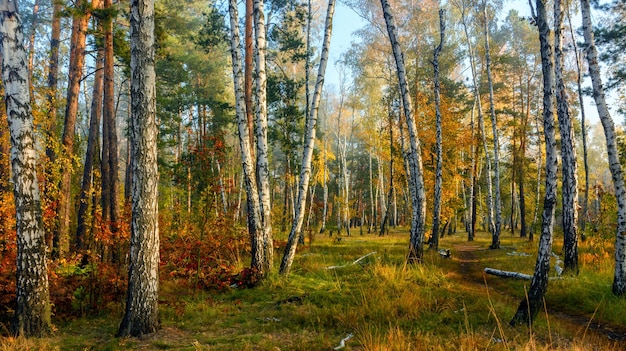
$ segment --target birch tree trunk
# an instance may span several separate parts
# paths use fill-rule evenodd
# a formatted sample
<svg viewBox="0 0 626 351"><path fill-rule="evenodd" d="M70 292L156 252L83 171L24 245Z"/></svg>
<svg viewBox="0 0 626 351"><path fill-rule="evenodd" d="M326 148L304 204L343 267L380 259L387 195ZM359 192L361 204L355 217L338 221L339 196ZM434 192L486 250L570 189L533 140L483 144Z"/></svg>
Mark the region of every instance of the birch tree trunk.
<svg viewBox="0 0 626 351"><path fill-rule="evenodd" d="M487 1L485 0L483 4L485 39L485 58L487 77L489 89L490 112L492 125L493 142L494 152L494 166L495 200L493 205L495 213L495 226L492 235L492 242L490 246L491 249L500 249L500 238L502 223L502 212L501 197L500 182L499 159L499 141L497 119L495 112L494 96L491 69L490 46L489 27L488 29L489 21L487 15Z"/></svg>
<svg viewBox="0 0 626 351"><path fill-rule="evenodd" d="M399 84L409 136L410 146L410 150L408 156L410 171L410 176L409 187L411 195L412 205L412 215L410 237L410 245L408 257L408 261L420 263L423 257L423 242L425 226L425 196L420 142L417 136L417 130L413 114L413 108L407 80L403 54L397 38L397 31L391 8L388 0L381 0L386 25L396 64Z"/></svg>
<svg viewBox="0 0 626 351"><path fill-rule="evenodd" d="M529 325L543 306L543 298L547 290L550 265L550 257L552 246L553 236L554 214L556 205L557 183L557 156L553 105L554 97L554 73L552 59L552 49L549 42L550 30L547 21L546 9L543 0L536 0L537 11L536 22L538 27L541 52L543 77L543 114L544 134L546 145L546 187L542 217L542 224L538 255L533 276L527 298L522 299L515 315L510 323L512 326L522 324Z"/></svg>
<svg viewBox="0 0 626 351"><path fill-rule="evenodd" d="M271 210L269 180L268 144L267 139L267 127L266 78L266 30L264 8L263 0L254 0L254 17L256 46L256 122L257 178L262 228L258 238L261 242L262 255L259 258L260 273L264 275L270 272L273 264L273 245L271 219Z"/></svg>
<svg viewBox="0 0 626 351"><path fill-rule="evenodd" d="M100 160L98 150L101 115L102 115L102 101L104 54L104 49L99 45L97 49L96 66L94 80L89 130L86 154L81 188L77 221L78 222L76 236L75 240L77 249L81 250L86 248L87 216L91 197L94 165L97 165Z"/></svg>
<svg viewBox="0 0 626 351"><path fill-rule="evenodd" d="M296 214L294 219L292 225L283 257L281 262L280 273L284 275L288 274L292 265L297 246L297 240L300 235L303 221L310 177L311 175L311 165L315 141L317 119L328 58L332 31L332 23L335 5L335 0L329 0L325 24L324 38L319 68L311 106L310 113L307 117L301 170L297 198L297 202L295 208Z"/></svg>
<svg viewBox="0 0 626 351"><path fill-rule="evenodd" d="M618 216L617 231L615 249L615 266L614 279L612 289L613 294L623 297L626 293L626 191L624 184L622 167L620 163L616 140L615 127L606 103L600 68L598 61L592 28L590 7L589 0L581 0L582 25L584 35L586 56L589 68L589 72L592 79L593 95L605 135L610 169L614 185L618 208Z"/></svg>
<svg viewBox="0 0 626 351"><path fill-rule="evenodd" d="M248 209L248 224L251 240L251 268L262 274L264 266L262 264L264 261L262 242L259 238L262 234L262 225L259 195L256 178L255 163L251 152L250 133L245 106L245 98L243 72L241 65L242 60L241 53L241 46L238 23L238 13L236 0L229 0L230 28L231 38L230 38L233 75L239 143L242 160L243 177L247 195Z"/></svg>
<svg viewBox="0 0 626 351"><path fill-rule="evenodd" d="M2 78L9 130L11 137L11 157L13 188L16 212L17 250L16 305L13 332L19 336L42 336L51 332L51 310L46 262L45 237L43 226L41 205L36 167L37 152L35 146L35 134L33 116L30 103L29 82L29 74L27 64L27 54L23 44L23 29L16 1L0 0L0 55L2 62Z"/></svg>
<svg viewBox="0 0 626 351"><path fill-rule="evenodd" d="M569 26L575 57L577 72L577 88L581 117L581 126L583 153L583 157L585 181L584 197L581 216L579 218L582 238L584 239L586 224L588 217L589 189L589 170L587 148L587 131L585 110L583 98L582 77L581 58L579 54L575 36L571 21L569 9L567 9L567 15Z"/></svg>
<svg viewBox="0 0 626 351"><path fill-rule="evenodd" d="M554 43L555 56L554 61L555 67L557 112L561 142L562 176L562 200L564 243L564 271L578 274L578 237L577 233L578 209L578 193L577 162L575 138L572 118L570 112L564 77L564 56L562 47L563 33L563 4L561 0L554 0Z"/></svg>
<svg viewBox="0 0 626 351"><path fill-rule="evenodd" d="M433 65L434 69L434 93L436 116L436 168L435 181L434 200L433 223L430 245L430 249L438 249L441 208L442 176L442 132L440 102L439 62L439 56L443 47L445 27L444 10L440 8L439 12L440 28L440 40L439 45L435 48L434 53Z"/></svg>
<svg viewBox="0 0 626 351"><path fill-rule="evenodd" d="M492 166L490 153L488 148L485 128L484 124L482 104L480 97L480 93L474 57L474 53L472 43L469 35L468 26L466 22L466 14L467 8L465 2L461 0L457 6L461 12L462 22L467 43L470 65L472 76L473 92L478 114L478 125L481 135L482 143L485 154L487 189L487 216L488 228L492 235L495 235L494 211L493 198L493 185L491 175Z"/></svg>
<svg viewBox="0 0 626 351"><path fill-rule="evenodd" d="M118 332L118 337L127 336L139 336L157 331L160 327L158 315L159 250L158 205L158 184L157 151L156 98L155 79L154 0L132 0L130 17L131 71L131 117L130 136L132 163L132 206L129 277L126 305L126 311Z"/></svg>

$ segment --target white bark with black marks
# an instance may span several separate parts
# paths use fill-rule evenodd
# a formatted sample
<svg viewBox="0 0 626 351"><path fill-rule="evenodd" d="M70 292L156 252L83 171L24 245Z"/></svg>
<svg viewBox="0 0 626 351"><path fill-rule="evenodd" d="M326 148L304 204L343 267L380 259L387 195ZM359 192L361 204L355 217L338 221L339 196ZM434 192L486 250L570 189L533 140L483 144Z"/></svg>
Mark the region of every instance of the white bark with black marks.
<svg viewBox="0 0 626 351"><path fill-rule="evenodd" d="M271 216L271 206L270 197L268 149L267 131L268 127L267 116L266 85L267 81L266 68L266 29L264 9L264 4L263 0L254 0L254 22L256 45L255 57L256 61L256 133L257 179L262 227L261 246L259 247L263 250L260 264L261 268L260 272L264 275L271 271L273 264L273 246Z"/></svg>
<svg viewBox="0 0 626 351"><path fill-rule="evenodd" d="M408 257L409 262L421 262L423 257L423 243L425 227L425 196L420 142L417 135L417 129L413 114L412 102L406 75L406 72L402 50L398 41L395 20L388 0L381 0L386 25L396 64L399 85L408 132L410 145L407 157L409 162L410 174L409 186L412 203L412 215L410 235L410 245Z"/></svg>
<svg viewBox="0 0 626 351"><path fill-rule="evenodd" d="M36 172L36 164L37 156L33 116L30 102L27 54L23 44L23 30L20 16L18 12L16 1L0 0L0 53L2 68L2 78L11 143L11 163L16 215L17 247L16 298L16 306L13 332L19 336L42 336L51 332L51 308L49 294L44 233L38 179Z"/></svg>
<svg viewBox="0 0 626 351"><path fill-rule="evenodd" d="M554 114L554 73L552 55L552 48L549 42L550 30L547 21L546 9L543 0L536 0L537 10L536 22L538 27L542 62L543 82L543 113L544 135L546 146L546 177L544 203L539 249L532 281L527 297L522 300L518 307L517 312L509 324L514 325L524 324L528 325L541 309L543 305L543 299L547 290L550 265L550 259L553 237L554 216L557 194L557 157Z"/></svg>
<svg viewBox="0 0 626 351"><path fill-rule="evenodd" d="M288 240L282 260L280 268L280 273L285 275L289 273L295 254L303 222L309 184L311 173L311 165L316 135L316 126L318 117L322 91L328 59L332 30L332 23L335 6L335 0L329 0L326 18L324 37L321 56L316 83L309 115L307 116L304 145L297 201L295 208L296 215L292 225Z"/></svg>
<svg viewBox="0 0 626 351"><path fill-rule="evenodd" d="M556 91L557 112L561 142L562 176L562 221L564 236L564 268L566 272L578 273L578 191L577 160L573 120L570 111L564 76L564 55L562 45L563 35L563 0L554 0L554 38Z"/></svg>
<svg viewBox="0 0 626 351"><path fill-rule="evenodd" d="M495 215L494 227L492 233L492 242L490 246L491 249L496 249L500 248L500 238L502 223L502 208L501 201L500 178L499 155L499 139L497 121L497 117L495 111L493 84L491 70L491 65L489 27L489 22L487 14L487 0L485 0L483 5L485 38L485 63L489 90L490 112L492 127L494 155L494 162L493 166L494 172L494 183L495 189L493 208Z"/></svg>
<svg viewBox="0 0 626 351"><path fill-rule="evenodd" d="M612 119L606 103L600 68L598 61L592 28L590 7L589 0L581 0L581 9L586 56L588 63L590 75L592 79L593 95L601 122L604 130L607 148L610 169L614 185L618 208L617 229L615 249L615 269L612 290L615 295L620 296L626 295L626 190L624 186L623 171L620 163L614 123Z"/></svg>

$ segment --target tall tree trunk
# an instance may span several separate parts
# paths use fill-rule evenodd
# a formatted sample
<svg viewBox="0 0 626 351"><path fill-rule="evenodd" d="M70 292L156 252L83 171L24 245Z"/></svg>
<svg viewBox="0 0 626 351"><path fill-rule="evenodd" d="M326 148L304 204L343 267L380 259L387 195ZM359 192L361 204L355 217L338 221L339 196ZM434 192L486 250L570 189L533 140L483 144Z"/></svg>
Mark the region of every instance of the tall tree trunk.
<svg viewBox="0 0 626 351"><path fill-rule="evenodd" d="M126 310L117 335L121 337L128 336L139 336L157 331L160 327L158 313L159 251L158 196L157 138L156 111L154 23L154 0L132 0L130 16L131 74L131 101L132 109L130 142L132 146L133 167L132 172L132 208L130 250L130 260L126 306Z"/></svg>
<svg viewBox="0 0 626 351"><path fill-rule="evenodd" d="M86 35L88 22L91 16L91 12L82 12L86 0L78 0L75 6L77 13L73 16L69 67L70 68L66 102L65 119L62 141L63 147L63 171L61 176L57 214L58 225L54 234L53 243L53 254L61 258L65 257L69 250L70 204L71 197L72 157L74 150L74 144L75 128L78 111L78 100L84 64ZM92 0L92 6L97 7L100 0Z"/></svg>
<svg viewBox="0 0 626 351"><path fill-rule="evenodd" d="M51 310L46 262L45 237L43 226L41 205L36 168L37 151L35 145L35 134L33 116L30 103L29 82L29 74L27 64L27 54L23 44L23 29L16 1L0 0L0 55L2 62L2 78L8 123L12 142L11 151L12 177L16 214L17 248L16 303L14 326L14 333L19 336L42 336L51 332Z"/></svg>
<svg viewBox="0 0 626 351"><path fill-rule="evenodd" d="M468 26L466 22L466 15L467 7L466 2L462 1L458 6L461 12L462 22L467 43L470 65L472 76L473 92L478 114L478 125L481 136L484 151L485 151L486 174L487 186L487 219L489 231L492 233L492 238L495 234L494 211L493 190L493 185L491 175L492 166L490 153L488 148L487 141L486 132L484 124L482 104L480 97L480 92L474 57L474 53L472 43L469 35ZM479 182L477 178L475 182ZM478 155L477 150L475 155Z"/></svg>
<svg viewBox="0 0 626 351"><path fill-rule="evenodd" d="M310 114L307 119L306 124L305 137L300 178L297 198L297 202L295 207L296 215L293 221L286 248L281 262L280 271L281 274L288 274L292 265L297 246L297 239L300 235L304 215L308 189L311 172L311 165L315 140L317 119L319 111L319 107L329 52L330 43L332 31L332 23L335 5L335 0L329 0L326 18L323 46L314 93L311 106Z"/></svg>
<svg viewBox="0 0 626 351"><path fill-rule="evenodd" d="M439 56L443 47L445 27L444 9L439 9L440 31L440 40L439 45L435 48L434 53L433 65L434 69L434 92L436 115L436 154L437 154L435 178L434 202L433 223L430 245L430 249L438 249L439 237L439 231L441 211L442 173L442 126L440 104L439 60Z"/></svg>
<svg viewBox="0 0 626 351"><path fill-rule="evenodd" d="M581 231L581 235L584 241L584 235L586 228L586 223L588 219L589 187L589 171L587 147L587 131L585 110L583 98L582 79L581 57L579 55L578 49L571 21L570 11L568 7L567 11L567 15L572 42L574 51L577 70L577 88L581 117L581 128L583 148L583 156L585 180L584 201L583 199L582 213L579 218Z"/></svg>
<svg viewBox="0 0 626 351"><path fill-rule="evenodd" d="M403 108L409 133L410 147L410 151L408 155L410 170L410 179L409 186L411 194L412 206L412 217L410 235L410 247L408 257L408 262L421 262L423 257L423 242L425 227L425 196L420 142L417 136L417 130L415 121L413 115L413 108L407 80L403 54L397 38L397 31L394 18L391 12L391 8L388 0L381 0L385 20L396 64L400 90L403 104Z"/></svg>
<svg viewBox="0 0 626 351"><path fill-rule="evenodd" d="M536 0L537 11L536 22L538 27L542 61L543 81L543 112L544 134L546 145L546 188L545 192L541 234L538 255L530 288L527 298L522 299L515 315L511 321L510 325L529 324L543 306L543 299L547 290L550 265L550 257L552 246L553 236L554 214L556 205L557 183L557 156L553 105L554 97L554 73L552 59L552 49L549 42L550 31L547 21L546 9L543 0Z"/></svg>
<svg viewBox="0 0 626 351"><path fill-rule="evenodd" d="M494 193L495 226L492 235L492 242L490 246L491 249L496 249L500 248L500 238L502 223L502 211L501 198L499 160L499 142L497 120L495 112L494 96L491 69L491 64L489 39L489 21L487 15L487 0L484 0L483 8L484 16L485 44L485 55L486 69L489 89L490 111L492 127L494 154L494 175L495 195Z"/></svg>
<svg viewBox="0 0 626 351"><path fill-rule="evenodd" d="M264 260L262 242L259 238L262 234L262 226L259 194L257 185L255 165L251 150L250 133L245 106L245 95L243 74L241 64L242 60L241 55L241 46L238 23L238 13L236 0L229 0L230 27L230 38L233 72L233 79L235 91L236 113L238 125L238 133L245 187L246 188L248 208L248 226L251 239L251 267L263 275L264 264L262 264Z"/></svg>
<svg viewBox="0 0 626 351"><path fill-rule="evenodd" d="M577 233L578 209L578 193L577 162L575 139L574 131L563 74L564 74L564 56L562 48L563 30L563 4L561 0L554 0L554 36L556 92L557 111L561 141L562 177L562 200L564 243L564 271L578 274L578 237Z"/></svg>
<svg viewBox="0 0 626 351"><path fill-rule="evenodd" d="M263 0L254 0L254 13L256 48L256 119L257 171L259 199L261 209L262 231L259 238L261 242L262 255L260 264L261 268L260 272L265 275L271 271L273 264L273 247L270 198L267 129L266 73L266 26Z"/></svg>
<svg viewBox="0 0 626 351"><path fill-rule="evenodd" d="M390 171L389 176L389 188L387 198L385 205L385 210L383 214L383 218L381 222L381 226L379 236L383 236L388 229L387 223L392 220L390 220L391 213L391 202L393 195L393 176L394 178L393 171L393 156L394 152L393 141L393 117L392 113L391 106L389 106L388 117L389 130L390 152L390 162L389 167Z"/></svg>
<svg viewBox="0 0 626 351"><path fill-rule="evenodd" d="M598 61L592 28L590 8L589 0L581 0L582 25L584 35L586 56L589 68L589 72L592 79L593 95L605 135L610 169L614 185L618 208L617 231L615 249L615 269L612 293L618 296L624 296L626 293L626 191L624 184L622 167L620 163L616 140L615 127L606 103L600 68Z"/></svg>
<svg viewBox="0 0 626 351"><path fill-rule="evenodd" d="M327 174L327 163L326 165L327 160L326 156L327 148L327 141L325 137L324 139L323 162L323 177L322 181L323 191L323 205L322 218L322 222L320 230L320 234L324 232L326 228L326 222L328 206L328 197Z"/></svg>
<svg viewBox="0 0 626 351"><path fill-rule="evenodd" d="M104 0L104 9L108 15L103 19L104 39L104 80L103 125L102 176L102 203L103 219L110 229L112 234L116 236L119 224L119 179L118 174L119 170L116 119L114 104L114 63L113 40L113 19L110 11L112 7L112 0Z"/></svg>
<svg viewBox="0 0 626 351"><path fill-rule="evenodd" d="M96 65L96 70L94 79L89 130L84 169L80 194L79 207L77 218L76 247L80 250L86 249L86 245L85 238L87 230L87 215L91 198L94 165L98 165L100 159L98 153L100 123L102 112L102 100L104 55L104 51L102 47L98 46L97 50Z"/></svg>

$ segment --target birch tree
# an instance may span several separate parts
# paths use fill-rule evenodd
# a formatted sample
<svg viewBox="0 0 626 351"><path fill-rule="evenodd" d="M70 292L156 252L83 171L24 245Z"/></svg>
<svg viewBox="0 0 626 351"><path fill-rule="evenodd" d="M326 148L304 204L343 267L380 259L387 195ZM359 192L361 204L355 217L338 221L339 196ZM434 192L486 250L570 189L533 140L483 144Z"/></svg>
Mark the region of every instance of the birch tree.
<svg viewBox="0 0 626 351"><path fill-rule="evenodd" d="M593 95L601 122L603 127L605 136L610 169L614 186L618 209L616 242L615 247L615 266L614 279L612 289L613 294L623 297L626 293L626 191L624 184L622 167L620 163L616 139L615 127L606 102L600 68L597 55L592 28L590 4L588 0L581 0L582 25L584 36L584 48L589 68L589 72L592 79Z"/></svg>
<svg viewBox="0 0 626 351"><path fill-rule="evenodd" d="M409 188L411 196L412 208L412 215L410 237L410 244L408 257L408 261L420 263L423 257L423 245L425 217L425 196L420 142L417 136L417 130L413 114L413 108L407 80L404 60L402 50L397 38L397 30L391 7L388 0L381 0L381 3L389 37L395 59L400 90L409 138L410 145L407 157L409 162L410 173L409 178Z"/></svg>
<svg viewBox="0 0 626 351"><path fill-rule="evenodd" d="M547 290L550 265L550 256L552 248L554 217L556 204L557 184L557 156L553 105L554 97L554 73L552 57L552 48L549 42L550 33L544 0L536 0L537 13L534 17L538 27L542 62L543 84L543 113L544 135L546 146L546 183L539 249L531 285L526 298L522 299L515 315L511 321L510 325L529 324L543 306L543 299Z"/></svg>
<svg viewBox="0 0 626 351"><path fill-rule="evenodd" d="M260 202L256 174L255 164L251 150L250 133L246 109L243 72L241 64L242 60L241 53L241 43L238 24L238 12L236 0L229 0L230 27L230 38L236 113L238 129L238 136L242 162L243 176L247 195L248 207L248 224L251 240L251 268L263 274L265 266L262 263L266 261L262 244L262 235L263 231L260 208Z"/></svg>
<svg viewBox="0 0 626 351"><path fill-rule="evenodd" d="M9 130L11 137L11 165L16 214L17 248L16 299L14 333L19 336L42 336L52 331L51 310L46 262L45 237L43 226L41 205L36 167L37 152L35 146L35 136L33 115L30 103L29 84L29 76L27 64L27 54L24 46L22 23L15 0L0 0L0 54L2 66L2 78Z"/></svg>
<svg viewBox="0 0 626 351"><path fill-rule="evenodd" d="M269 171L267 132L268 127L267 122L267 99L266 84L267 80L266 69L266 26L263 0L254 0L254 24L256 44L255 58L256 86L255 112L256 118L256 172L258 188L260 209L260 218L262 225L259 239L261 243L259 247L262 251L262 255L259 258L260 273L267 274L272 269L273 261L273 243L272 234Z"/></svg>
<svg viewBox="0 0 626 351"><path fill-rule="evenodd" d="M494 161L493 165L494 171L494 180L495 190L493 208L495 212L495 221L492 233L492 242L490 246L491 250L500 248L500 238L502 223L502 208L501 201L500 178L499 153L499 140L496 114L495 109L493 85L491 69L490 40L489 29L489 21L487 13L487 1L485 0L483 4L485 48L485 66L489 90L490 113L492 126L494 157ZM492 175L488 174L489 178Z"/></svg>
<svg viewBox="0 0 626 351"><path fill-rule="evenodd" d="M160 327L158 314L159 250L158 197L157 141L155 69L154 0L132 0L130 13L131 73L131 114L130 136L132 164L132 188L130 256L126 310L117 335L121 337L126 336L139 336L157 331Z"/></svg>
<svg viewBox="0 0 626 351"><path fill-rule="evenodd" d="M304 216L310 177L311 177L311 164L313 156L313 151L315 143L316 128L326 67L328 60L330 43L332 31L332 23L335 5L335 0L329 0L325 24L324 36L321 57L319 65L317 78L311 105L306 120L305 138L303 152L301 170L296 204L295 209L296 214L294 218L283 257L281 262L280 273L285 275L289 273L295 254L302 226Z"/></svg>
<svg viewBox="0 0 626 351"><path fill-rule="evenodd" d="M577 232L578 210L578 193L577 162L574 128L569 106L568 97L565 86L564 72L563 33L563 4L561 0L554 0L554 48L555 56L554 61L556 84L556 94L557 112L561 142L562 176L562 221L564 236L564 270L578 274L578 236Z"/></svg>
<svg viewBox="0 0 626 351"><path fill-rule="evenodd" d="M440 29L440 38L439 45L435 48L434 53L433 65L434 69L434 92L436 116L436 155L437 153L434 198L433 226L431 238L430 248L438 249L439 231L441 212L442 172L442 128L441 121L440 98L439 65L439 58L444 42L445 23L444 14L444 9L439 9Z"/></svg>

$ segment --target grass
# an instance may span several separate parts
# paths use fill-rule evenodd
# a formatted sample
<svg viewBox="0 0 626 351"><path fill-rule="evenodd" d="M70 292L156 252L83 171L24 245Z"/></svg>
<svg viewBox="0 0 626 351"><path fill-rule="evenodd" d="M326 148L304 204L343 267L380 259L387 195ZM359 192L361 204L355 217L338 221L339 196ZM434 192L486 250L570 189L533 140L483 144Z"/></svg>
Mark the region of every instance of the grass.
<svg viewBox="0 0 626 351"><path fill-rule="evenodd" d="M42 339L0 338L0 350L121 350L130 349L153 350L330 350L349 334L354 334L343 350L557 350L618 349L625 346L613 342L593 325L610 325L619 330L626 330L626 300L614 297L610 292L612 277L610 260L594 242L581 243L582 270L580 276L551 281L546 299L547 314L541 314L532 327L511 328L507 324L524 295L524 288L529 282L482 276L482 269L486 266L532 274L537 245L504 234L502 250L487 250L491 240L483 232L470 244L461 233L443 238L439 246L452 249L452 259L441 258L436 252L426 250L423 265L407 266L404 260L408 244L407 231L393 230L391 236L357 235L343 237L340 242L319 234L312 247L303 250L296 256L291 275L287 278L272 274L261 286L254 289L233 289L222 292L194 291L172 281L161 282L160 313L163 329L157 333L140 338L117 339L114 335L121 316L121 309L104 316L76 319L60 325L52 337ZM525 252L531 256L508 256L510 251ZM377 252L356 264L352 261L372 252ZM328 266L343 266L333 270Z"/></svg>

